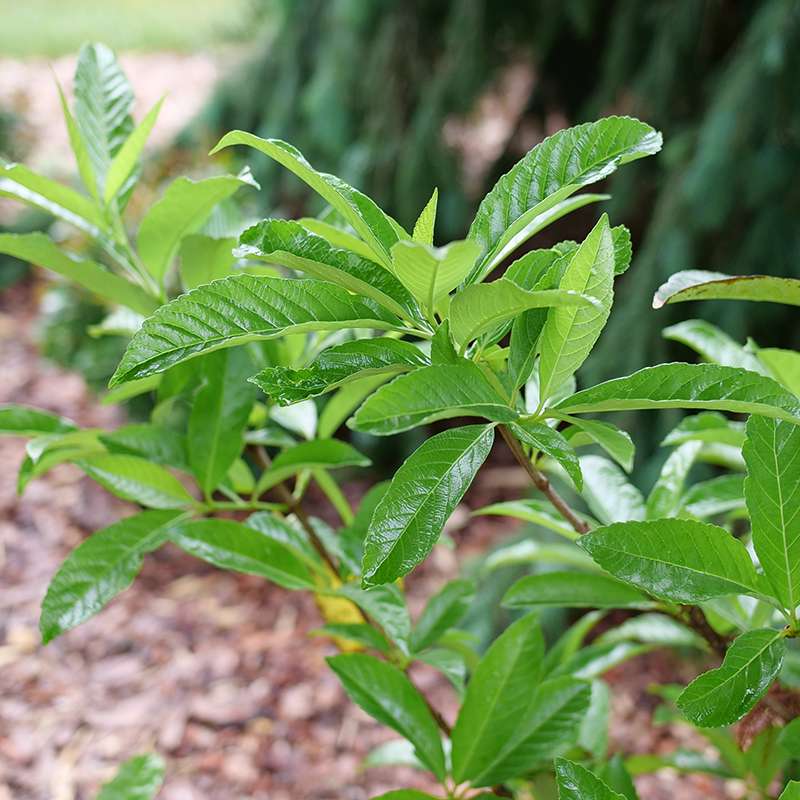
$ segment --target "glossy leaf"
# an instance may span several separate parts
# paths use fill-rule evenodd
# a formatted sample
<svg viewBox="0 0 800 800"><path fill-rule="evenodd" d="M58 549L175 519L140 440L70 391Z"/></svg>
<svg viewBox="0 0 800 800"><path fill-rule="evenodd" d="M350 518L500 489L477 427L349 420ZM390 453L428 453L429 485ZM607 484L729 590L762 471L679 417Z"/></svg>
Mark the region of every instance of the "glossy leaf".
<svg viewBox="0 0 800 800"><path fill-rule="evenodd" d="M561 465L579 491L583 488L583 477L578 457L573 448L561 433L548 425L530 420L524 420L517 423L512 423L510 427L518 439L535 451L550 457Z"/></svg>
<svg viewBox="0 0 800 800"><path fill-rule="evenodd" d="M398 469L386 493L375 510L365 543L362 571L364 584L386 583L406 574L425 558L438 539L447 520L468 489L476 473L487 457L493 444L494 430L492 426L474 425L444 431L428 439Z"/></svg>
<svg viewBox="0 0 800 800"><path fill-rule="evenodd" d="M610 117L560 131L542 141L497 182L481 203L470 229L469 238L478 242L485 254L476 275L483 276L503 257L508 246L518 247L525 239L519 235L537 217L567 198L580 188L604 178L621 165L656 152L661 148L661 136L648 125L627 117Z"/></svg>
<svg viewBox="0 0 800 800"><path fill-rule="evenodd" d="M110 383L114 385L160 372L200 353L253 341L309 331L345 328L372 328L388 330L398 326L398 321L369 300L359 300L345 290L328 283L312 280L296 280L235 275L188 292L163 306L147 320L131 341Z"/></svg>
<svg viewBox="0 0 800 800"><path fill-rule="evenodd" d="M527 615L510 626L495 641L480 661L469 682L464 700L452 733L452 750L453 776L458 783L469 780L478 785L475 780L494 764L508 739L522 723L531 692L541 675L544 640L536 615Z"/></svg>
<svg viewBox="0 0 800 800"><path fill-rule="evenodd" d="M248 171L244 171L239 176L225 175L216 176L197 181L184 177L179 177L168 186L162 197L151 206L140 224L137 240L140 256L151 275L160 283L164 280L167 270L184 236L196 232L209 216L216 205L232 195L243 186L257 186Z"/></svg>
<svg viewBox="0 0 800 800"><path fill-rule="evenodd" d="M618 522L587 534L578 542L598 564L611 574L660 598L681 603L695 603L724 595L760 593L760 583L751 559L743 544L722 528L689 519Z"/></svg>
<svg viewBox="0 0 800 800"><path fill-rule="evenodd" d="M745 508L743 479L743 475L724 475L694 484L687 490L681 500L682 509L689 514L701 518L705 518Z"/></svg>
<svg viewBox="0 0 800 800"><path fill-rule="evenodd" d="M438 728L424 700L405 675L396 667L365 654L346 654L328 658L327 662L340 679L349 697L371 716L401 734L413 744L418 757L439 779L443 779L446 771L443 751Z"/></svg>
<svg viewBox="0 0 800 800"><path fill-rule="evenodd" d="M675 516L680 506L681 498L688 475L703 445L695 440L679 446L667 458L647 499L646 506L646 516L650 519L655 519Z"/></svg>
<svg viewBox="0 0 800 800"><path fill-rule="evenodd" d="M473 599L475 590L474 584L468 580L458 579L447 582L442 589L430 598L414 628L411 639L411 647L414 652L419 652L435 644L444 632L458 623L466 612Z"/></svg>
<svg viewBox="0 0 800 800"><path fill-rule="evenodd" d="M684 417L681 421L663 440L662 446L675 446L690 441L696 441L726 444L739 448L743 445L745 437L744 423L730 420L718 412L702 412L695 415Z"/></svg>
<svg viewBox="0 0 800 800"><path fill-rule="evenodd" d="M591 442L599 446L628 473L632 470L635 452L634 444L629 434L610 423L586 419L574 418L569 420L572 425L563 432L564 436L573 447L581 446L585 442Z"/></svg>
<svg viewBox="0 0 800 800"><path fill-rule="evenodd" d="M747 631L738 637L728 649L721 667L702 674L688 685L677 699L677 703L682 712L695 724L702 727L720 727L732 724L748 713L765 693L780 671L785 651L785 643L781 632L769 629Z"/></svg>
<svg viewBox="0 0 800 800"><path fill-rule="evenodd" d="M100 265L92 261L73 257L59 247L45 234L36 232L25 234L0 233L0 252L19 258L50 270L62 276L108 301L126 306L139 313L147 315L153 312L158 306L157 300L146 293L143 289L119 276L110 272Z"/></svg>
<svg viewBox="0 0 800 800"><path fill-rule="evenodd" d="M685 344L707 361L733 367L738 367L763 374L767 374L757 355L740 345L720 329L705 320L693 319L682 321L663 330L662 334L667 339Z"/></svg>
<svg viewBox="0 0 800 800"><path fill-rule="evenodd" d="M316 589L316 583L307 563L294 551L274 538L266 536L251 526L225 519L202 519L184 521L172 526L169 532L169 539L190 554L220 568L260 576L288 589Z"/></svg>
<svg viewBox="0 0 800 800"><path fill-rule="evenodd" d="M370 245L376 257L386 266L391 266L390 250L398 239L398 233L394 224L372 200L337 177L316 171L298 150L288 143L275 139L262 139L252 134L241 131L234 131L225 135L210 153L214 154L224 148L235 145L247 145L263 153L294 173L346 219L362 239Z"/></svg>
<svg viewBox="0 0 800 800"><path fill-rule="evenodd" d="M523 608L535 606L550 606L570 608L646 608L652 604L648 598L629 585L603 574L587 574L574 572L546 572L541 574L525 576L514 583L503 596L503 605L510 608Z"/></svg>
<svg viewBox="0 0 800 800"><path fill-rule="evenodd" d="M613 790L583 766L559 757L555 764L556 774L559 796L559 800L625 800L625 796Z"/></svg>
<svg viewBox="0 0 800 800"><path fill-rule="evenodd" d="M231 273L235 260L233 250L237 242L235 238L214 238L200 233L183 236L179 249L179 271L184 289L189 290L225 277Z"/></svg>
<svg viewBox="0 0 800 800"><path fill-rule="evenodd" d="M460 364L429 366L400 376L379 389L364 402L349 424L353 429L377 435L389 435L438 420L456 417L475 416L501 422L513 421L517 416L489 382L480 368L473 362L463 360Z"/></svg>
<svg viewBox="0 0 800 800"><path fill-rule="evenodd" d="M323 394L351 381L373 375L384 374L388 377L428 365L428 361L422 351L412 343L384 337L369 339L359 339L326 349L305 368L295 369L279 366L267 367L250 379L272 399L283 406Z"/></svg>
<svg viewBox="0 0 800 800"><path fill-rule="evenodd" d="M689 270L673 274L669 280L658 289L653 300L653 308L659 308L666 304L694 300L709 300L713 299L744 300L781 303L791 305L800 305L800 279L766 275L734 276L721 273L696 270Z"/></svg>
<svg viewBox="0 0 800 800"><path fill-rule="evenodd" d="M145 511L133 516L125 518L92 535L71 552L52 579L43 602L39 625L44 644L85 621L97 613L114 597L131 584L141 568L143 555L158 548L166 541L169 526L180 514L176 511Z"/></svg>
<svg viewBox="0 0 800 800"><path fill-rule="evenodd" d="M610 380L572 395L556 405L554 410L576 413L666 408L713 409L737 413L750 413L800 421L800 401L771 378L730 367L707 364L668 363L642 369L626 377Z"/></svg>
<svg viewBox="0 0 800 800"><path fill-rule="evenodd" d="M157 755L148 754L134 757L125 762L111 781L102 786L96 800L154 800L163 782L165 769L163 760Z"/></svg>
<svg viewBox="0 0 800 800"><path fill-rule="evenodd" d="M639 489L629 481L621 470L611 461L601 456L587 455L579 458L584 481L582 495L593 514L603 523L620 522L645 519L646 514L645 501Z"/></svg>
<svg viewBox="0 0 800 800"><path fill-rule="evenodd" d="M236 252L241 257L258 258L302 272L314 278L338 284L356 294L371 298L396 315L417 319L421 314L414 298L399 279L384 267L347 250L334 247L324 238L306 229L298 222L275 219L267 219L245 230L240 237L240 245Z"/></svg>
<svg viewBox="0 0 800 800"><path fill-rule="evenodd" d="M0 434L19 436L38 436L44 434L51 434L64 433L77 430L76 425L68 419L56 415L50 412L27 406L15 404L0 404Z"/></svg>
<svg viewBox="0 0 800 800"><path fill-rule="evenodd" d="M413 228L412 238L416 241L426 245L432 245L434 238L434 231L436 219L438 202L438 189L434 188L433 192L429 200L421 212Z"/></svg>
<svg viewBox="0 0 800 800"><path fill-rule="evenodd" d="M196 502L180 482L165 468L146 459L131 455L99 453L80 458L77 463L91 478L118 497L152 508L188 508Z"/></svg>
<svg viewBox="0 0 800 800"><path fill-rule="evenodd" d="M571 291L594 298L596 305L581 307L556 307L550 311L541 334L539 371L540 379L540 396L545 399L579 368L591 351L608 319L613 299L614 247L607 216L603 215L571 259L558 286L561 291Z"/></svg>
<svg viewBox="0 0 800 800"><path fill-rule="evenodd" d="M747 436L743 449L747 470L744 491L751 522L753 543L761 566L776 596L784 607L793 614L800 602L800 427L788 422L752 416L747 423Z"/></svg>

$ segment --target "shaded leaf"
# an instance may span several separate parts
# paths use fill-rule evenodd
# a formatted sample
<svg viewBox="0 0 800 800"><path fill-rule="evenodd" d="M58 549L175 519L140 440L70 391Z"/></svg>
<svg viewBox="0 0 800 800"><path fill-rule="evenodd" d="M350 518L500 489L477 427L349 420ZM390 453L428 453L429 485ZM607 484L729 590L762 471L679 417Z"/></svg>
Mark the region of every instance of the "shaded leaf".
<svg viewBox="0 0 800 800"><path fill-rule="evenodd" d="M639 489L629 481L619 468L611 461L601 456L587 455L579 458L584 481L582 495L593 514L602 522L606 523L645 519L646 514L645 501Z"/></svg>
<svg viewBox="0 0 800 800"><path fill-rule="evenodd" d="M235 262L233 249L236 245L236 239L232 237L226 238L216 238L199 233L183 236L179 247L179 271L184 289L189 290L225 277L230 273Z"/></svg>
<svg viewBox="0 0 800 800"><path fill-rule="evenodd" d="M663 330L662 335L667 339L685 344L707 361L733 367L738 367L766 375L767 371L762 365L757 355L740 345L720 329L705 320L692 319L682 321Z"/></svg>
<svg viewBox="0 0 800 800"><path fill-rule="evenodd" d="M592 442L600 447L627 472L632 471L635 452L634 444L629 434L610 423L586 419L574 418L570 420L571 426L563 432L564 436L573 447L581 446L586 441Z"/></svg>
<svg viewBox="0 0 800 800"><path fill-rule="evenodd" d="M564 436L555 429L545 424L531 420L523 420L517 423L512 423L510 427L519 440L534 450L548 456L562 466L579 492L583 487L583 477L578 457L574 450Z"/></svg>
<svg viewBox="0 0 800 800"><path fill-rule="evenodd" d="M686 480L702 446L700 442L692 441L681 445L672 452L664 463L657 479L646 501L646 516L650 519L664 518L676 515L680 506Z"/></svg>
<svg viewBox="0 0 800 800"><path fill-rule="evenodd" d="M657 291L653 300L653 308L659 308L666 304L694 300L720 299L771 302L793 305L800 305L800 279L765 275L733 276L721 273L696 270L687 270L673 275Z"/></svg>
<svg viewBox="0 0 800 800"><path fill-rule="evenodd" d="M411 647L414 652L419 652L435 644L439 638L444 632L458 623L467 611L474 597L475 587L472 581L460 579L450 581L444 585L440 591L430 598L414 628L411 638Z"/></svg>
<svg viewBox="0 0 800 800"><path fill-rule="evenodd" d="M542 574L525 576L514 583L505 594L502 601L503 605L510 608L524 608L534 606L552 606L570 608L641 608L650 607L652 603L648 598L629 585L603 574L588 574L573 572L547 572Z"/></svg>
<svg viewBox="0 0 800 800"><path fill-rule="evenodd" d="M46 411L28 406L13 404L1 404L0 409L0 434L19 436L37 436L43 434L51 434L64 433L77 430L76 424L67 419Z"/></svg>
<svg viewBox="0 0 800 800"><path fill-rule="evenodd" d="M409 655L411 651L410 645L411 623L404 597L398 586L391 584L364 589L349 583L339 588L338 593L351 600L371 619L378 624L384 632L400 649L405 655Z"/></svg>

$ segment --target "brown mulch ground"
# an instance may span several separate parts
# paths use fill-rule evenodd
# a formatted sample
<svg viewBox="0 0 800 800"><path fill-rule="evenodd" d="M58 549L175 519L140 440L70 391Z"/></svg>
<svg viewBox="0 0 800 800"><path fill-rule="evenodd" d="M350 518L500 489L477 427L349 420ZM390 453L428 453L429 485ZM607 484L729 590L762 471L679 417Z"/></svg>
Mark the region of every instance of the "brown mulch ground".
<svg viewBox="0 0 800 800"><path fill-rule="evenodd" d="M254 578L217 571L169 547L148 557L139 580L97 617L43 649L37 634L38 608L48 582L64 556L90 532L110 522L127 507L81 477L78 469L65 465L31 484L23 499L15 495L15 474L25 448L20 440L0 439L0 634L0 800L73 800L90 797L121 761L141 751L158 750L169 764L162 800L299 800L363 799L400 786L432 787L418 774L403 768L362 769L361 760L377 743L393 737L347 701L323 658L334 650L325 640L305 635L320 623L313 601L303 594L286 592ZM114 410L102 406L88 394L81 379L38 360L30 333L35 307L35 289L19 285L0 296L0 402L26 402L62 413L85 425L115 425L119 420ZM667 752L699 742L683 728L653 728L649 719L654 704L646 689L651 682L675 680L675 664L662 653L633 661L609 675L614 691L613 749L625 752ZM505 523L486 521L455 534L462 542L456 554L441 547L407 584L413 612L446 577L457 574L459 561L505 531ZM737 797L737 788L704 778L688 779L666 772L638 781L643 800ZM450 690L432 673L420 673L419 680L451 719L456 705ZM514 493L501 464L477 493L495 493L498 482Z"/></svg>

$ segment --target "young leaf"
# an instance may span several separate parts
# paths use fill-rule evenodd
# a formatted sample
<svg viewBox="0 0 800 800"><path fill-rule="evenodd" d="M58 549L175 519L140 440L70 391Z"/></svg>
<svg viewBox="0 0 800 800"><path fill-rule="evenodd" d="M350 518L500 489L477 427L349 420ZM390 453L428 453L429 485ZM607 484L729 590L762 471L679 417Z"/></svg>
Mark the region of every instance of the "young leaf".
<svg viewBox="0 0 800 800"><path fill-rule="evenodd" d="M595 575L572 572L547 572L541 574L525 576L514 583L503 596L502 605L511 608L525 608L535 606L552 606L570 608L645 608L653 605L648 598L629 585L602 574Z"/></svg>
<svg viewBox="0 0 800 800"><path fill-rule="evenodd" d="M263 577L287 589L316 589L316 583L306 560L289 547L250 526L230 520L217 519L186 520L172 526L169 531L169 539L188 553L220 568Z"/></svg>
<svg viewBox="0 0 800 800"><path fill-rule="evenodd" d="M694 350L706 361L732 367L737 367L762 374L768 374L755 353L750 352L718 328L704 320L693 319L682 321L661 331L664 338L682 343Z"/></svg>
<svg viewBox="0 0 800 800"><path fill-rule="evenodd" d="M452 733L453 776L458 783L467 780L473 781L493 763L506 742L521 723L531 692L541 675L544 640L536 615L530 614L514 623L496 639L481 660L468 685L466 695Z"/></svg>
<svg viewBox="0 0 800 800"><path fill-rule="evenodd" d="M369 527L362 566L363 581L366 585L390 582L410 571L427 556L438 539L447 520L468 489L476 473L490 452L494 437L493 425L474 425L448 430L431 437L416 450L397 471L386 493L376 509Z"/></svg>
<svg viewBox="0 0 800 800"><path fill-rule="evenodd" d="M775 378L783 385L796 395L800 396L800 353L793 350L788 350L777 348L760 348L757 352L758 359Z"/></svg>
<svg viewBox="0 0 800 800"><path fill-rule="evenodd" d="M633 442L629 434L610 423L576 418L570 419L571 426L563 432L565 438L574 447L590 442L598 445L628 473L632 470L635 451Z"/></svg>
<svg viewBox="0 0 800 800"><path fill-rule="evenodd" d="M736 368L706 364L668 363L642 369L626 377L609 380L596 386L576 393L557 404L554 410L571 414L578 413L664 408L712 409L745 414L749 413L800 421L800 400L770 378Z"/></svg>
<svg viewBox="0 0 800 800"><path fill-rule="evenodd" d="M345 290L328 283L312 280L297 280L258 277L245 275L235 275L191 291L162 306L142 327L132 339L111 381L110 386L161 372L198 354L261 339L269 339L292 333L345 328L372 328L388 330L398 327L398 321L371 301L358 299Z"/></svg>
<svg viewBox="0 0 800 800"><path fill-rule="evenodd" d="M419 652L433 645L446 630L457 624L466 612L474 597L475 588L472 580L451 580L436 594L429 600L413 631L411 639L411 647L414 652Z"/></svg>
<svg viewBox="0 0 800 800"><path fill-rule="evenodd" d="M148 754L134 757L125 762L118 771L115 777L101 788L96 800L153 800L162 784L165 770L163 760L157 755Z"/></svg>
<svg viewBox="0 0 800 800"><path fill-rule="evenodd" d="M766 692L780 671L785 653L785 642L780 631L761 629L746 632L737 638L727 650L722 666L704 673L690 683L677 699L678 708L696 725L709 728L726 726L736 722L749 712Z"/></svg>
<svg viewBox="0 0 800 800"><path fill-rule="evenodd" d="M189 290L225 277L231 273L235 260L233 250L237 242L236 238L215 238L201 234L191 234L183 237L179 249L179 272L184 289Z"/></svg>
<svg viewBox="0 0 800 800"><path fill-rule="evenodd" d="M661 135L647 125L629 117L609 117L601 120L560 131L542 141L497 182L481 203L469 232L469 238L478 242L485 254L475 275L479 278L486 274L506 256L508 246L518 247L526 238L526 229L534 219L567 198L580 188L604 178L621 165L656 152L661 149Z"/></svg>
<svg viewBox="0 0 800 800"><path fill-rule="evenodd" d="M359 339L326 349L306 368L295 369L279 366L268 367L249 379L272 399L283 406L323 394L351 381L372 375L382 374L389 376L411 371L429 364L423 352L412 343L384 337L369 339Z"/></svg>
<svg viewBox="0 0 800 800"><path fill-rule="evenodd" d="M677 514L687 477L703 445L699 442L693 441L681 445L672 452L663 465L659 475L647 499L646 506L647 518L652 519L671 517Z"/></svg>
<svg viewBox="0 0 800 800"><path fill-rule="evenodd" d="M243 186L258 186L247 171L243 171L239 176L221 175L197 181L184 177L179 177L169 185L163 196L150 207L139 228L137 240L141 258L150 273L160 285L183 237L196 231L206 220L216 205L232 195Z"/></svg>
<svg viewBox="0 0 800 800"><path fill-rule="evenodd" d="M646 514L645 501L639 489L629 481L619 468L611 461L601 456L588 455L581 456L579 460L584 480L582 495L593 514L603 523L620 522L645 519Z"/></svg>
<svg viewBox="0 0 800 800"><path fill-rule="evenodd" d="M412 241L403 240L396 243L392 249L392 267L395 274L432 316L439 301L460 283L466 276L474 263L479 251L475 243L468 241L458 241L441 248L437 248Z"/></svg>
<svg viewBox="0 0 800 800"><path fill-rule="evenodd" d="M461 347L478 336L530 309L555 307L572 309L591 308L593 314L599 313L591 297L567 288L531 291L522 288L507 278L502 278L490 283L468 286L456 294L450 306L449 320L451 332L456 345Z"/></svg>
<svg viewBox="0 0 800 800"><path fill-rule="evenodd" d="M540 398L547 399L553 390L576 372L591 351L608 319L613 299L614 247L607 216L603 215L569 262L559 286L560 291L570 291L594 298L596 305L581 307L557 307L550 310L541 334L539 371L540 377Z"/></svg>
<svg viewBox="0 0 800 800"><path fill-rule="evenodd" d="M274 460L270 468L266 470L259 479L257 491L260 494L289 477L308 469L332 469L346 467L365 467L371 464L371 460L347 443L336 439L317 439L298 444L281 452Z"/></svg>
<svg viewBox="0 0 800 800"><path fill-rule="evenodd" d="M583 478L578 457L572 447L562 434L548 425L530 420L523 420L510 426L515 435L525 444L553 459L562 466L579 492L583 487Z"/></svg>
<svg viewBox="0 0 800 800"><path fill-rule="evenodd" d="M349 697L371 716L401 734L413 744L418 758L442 781L446 772L443 749L437 726L424 700L405 675L396 667L365 654L346 654L328 658L327 662L340 679Z"/></svg>
<svg viewBox="0 0 800 800"><path fill-rule="evenodd" d="M247 145L263 153L291 171L325 200L349 222L361 238L370 245L376 258L387 268L391 265L390 250L398 239L396 224L368 197L334 176L318 172L310 165L299 151L288 143L275 139L262 139L252 134L241 131L232 131L225 135L211 152L211 156L224 148L234 145Z"/></svg>
<svg viewBox="0 0 800 800"><path fill-rule="evenodd" d="M80 458L77 463L90 477L109 491L119 497L152 508L168 509L173 508L188 508L196 502L180 482L167 469L145 459L129 455L99 453Z"/></svg>
<svg viewBox="0 0 800 800"><path fill-rule="evenodd" d="M65 433L77 430L77 426L69 420L46 411L26 406L14 404L0 404L0 434L7 435L31 437L43 434L52 434Z"/></svg>
<svg viewBox="0 0 800 800"><path fill-rule="evenodd" d="M131 133L113 157L108 167L103 198L107 205L123 188L136 167L145 145L159 114L163 99L162 97L148 113L137 127Z"/></svg>
<svg viewBox="0 0 800 800"><path fill-rule="evenodd" d="M680 603L694 603L731 594L759 594L761 587L753 563L745 547L727 531L717 526L686 519L617 522L591 532L580 538L579 543L601 567L615 576L660 598Z"/></svg>
<svg viewBox="0 0 800 800"><path fill-rule="evenodd" d="M800 279L763 275L741 276L732 276L721 273L696 270L689 270L673 274L669 280L658 289L653 300L653 307L657 309L666 304L694 300L721 299L772 302L793 305L800 305Z"/></svg>
<svg viewBox="0 0 800 800"><path fill-rule="evenodd" d="M347 250L332 247L326 239L306 229L297 222L277 219L267 219L245 230L241 235L237 255L241 257L255 257L305 273L314 278L339 284L353 293L371 298L396 315L419 320L421 313L415 299L398 278L384 267Z"/></svg>
<svg viewBox="0 0 800 800"><path fill-rule="evenodd" d="M747 470L744 491L751 522L753 543L760 563L773 590L783 606L793 615L800 602L800 467L800 427L788 422L752 416L747 423L747 436L743 449Z"/></svg>
<svg viewBox="0 0 800 800"><path fill-rule="evenodd" d="M480 786L493 785L524 773L540 762L554 758L569 749L576 741L591 701L591 683L568 676L564 676L545 681L537 686L526 705L520 722L507 738L500 742L500 750L483 771L472 778L473 785Z"/></svg>
<svg viewBox="0 0 800 800"><path fill-rule="evenodd" d="M349 225L347 230L320 219L309 217L304 217L296 220L306 229L324 238L334 247L351 251L368 260L373 261L377 258L371 247L351 232Z"/></svg>
<svg viewBox="0 0 800 800"><path fill-rule="evenodd" d="M142 555L158 548L166 541L169 525L180 515L179 511L145 511L123 519L92 535L70 553L52 580L43 601L39 625L44 644L85 621L97 613L114 597L130 585L142 567Z"/></svg>
<svg viewBox="0 0 800 800"><path fill-rule="evenodd" d="M474 362L463 360L459 364L424 367L396 378L390 383L380 388L365 401L349 423L353 429L377 435L389 435L438 420L466 416L475 416L501 422L511 422L518 416L491 385L480 368Z"/></svg>
<svg viewBox="0 0 800 800"><path fill-rule="evenodd" d="M194 398L188 422L188 457L191 468L205 497L209 497L220 483L242 450L244 433L256 394L254 387L245 381L252 370L251 360L243 350L228 350L211 353L200 361L203 381Z"/></svg>
<svg viewBox="0 0 800 800"><path fill-rule="evenodd" d="M70 256L67 252L58 247L46 234L36 232L24 234L0 233L0 253L4 253L46 268L60 275L111 302L121 304L143 315L150 315L158 306L158 301L136 285L110 272L95 262Z"/></svg>
<svg viewBox="0 0 800 800"><path fill-rule="evenodd" d="M436 218L438 201L438 188L434 188L432 195L420 214L414 226L412 237L415 241L425 245L433 245Z"/></svg>
<svg viewBox="0 0 800 800"><path fill-rule="evenodd" d="M555 762L556 776L559 794L559 800L625 800L624 795L615 792L583 766L559 757Z"/></svg>

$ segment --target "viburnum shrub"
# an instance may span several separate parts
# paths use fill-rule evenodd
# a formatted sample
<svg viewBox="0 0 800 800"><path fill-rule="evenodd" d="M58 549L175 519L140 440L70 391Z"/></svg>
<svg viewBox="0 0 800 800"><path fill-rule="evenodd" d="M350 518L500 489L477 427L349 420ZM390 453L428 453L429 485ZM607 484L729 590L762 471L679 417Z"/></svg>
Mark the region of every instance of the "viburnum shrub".
<svg viewBox="0 0 800 800"><path fill-rule="evenodd" d="M666 363L578 391L575 378L611 314L615 279L631 264L630 233L602 215L583 240L514 255L536 232L575 209L607 198L577 191L661 147L661 135L637 119L610 117L558 132L534 147L483 199L465 240L435 246L436 191L409 233L370 199L335 176L316 171L291 144L238 131L227 134L212 152L243 144L278 162L317 192L329 206L320 219L264 219L232 238L215 236L207 221L218 204L250 180L246 175L175 180L145 213L133 243L122 215L139 173L138 159L159 107L134 126L129 86L108 49L90 45L78 59L74 112L63 106L85 193L79 193L11 163L1 166L0 193L39 205L95 242L98 262L69 253L43 234L0 235L0 250L48 267L117 306L104 328L131 331L130 343L111 381L111 400L153 393L152 420L109 431L86 430L44 411L12 405L0 411L3 432L30 437L19 488L57 463L71 462L111 492L142 509L91 536L68 556L42 601L41 630L45 644L94 615L135 578L145 554L169 542L218 567L260 576L289 590L315 593L326 620L321 630L343 649L327 661L353 702L401 736L372 756L374 762L411 761L437 778L444 798L530 797L587 800L636 799L632 776L666 766L740 779L749 797L800 798L800 783L790 780L800 757L800 669L795 644L800 581L800 354L736 343L699 319L667 328L666 335L696 348L708 363ZM511 563L538 566L508 589L502 604L521 613L482 655L459 626L473 598L474 581L460 578L442 586L412 623L400 580L427 557L497 440L509 448L537 491L535 498L495 504L475 512L520 517L550 533L503 545L485 557L483 572ZM659 686L660 718L691 721L719 752L718 760L698 752L608 757L609 690L601 677L611 666L659 646L703 653L720 663L685 686ZM339 430L386 436L447 419L460 420L425 440L387 482L375 484L354 510L336 480L336 470L370 465ZM666 408L692 410L663 442L673 449L647 499L628 478L635 452L629 436L597 413ZM655 303L725 297L800 304L800 280L680 273L658 291ZM412 682L408 669L418 660L439 669L453 684L461 705L452 727ZM162 765L152 756L127 763L109 797L149 797L158 789ZM547 606L589 610L547 647L537 611ZM337 530L310 513L303 499L314 482L342 520ZM626 609L625 622L584 640L611 609ZM423 800L431 795L401 788L383 798ZM701 482L688 483L689 470L696 463L712 464Z"/></svg>

